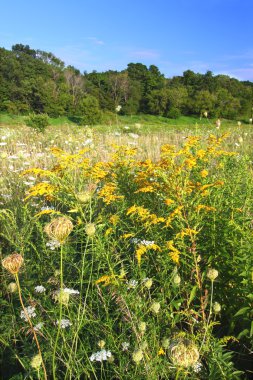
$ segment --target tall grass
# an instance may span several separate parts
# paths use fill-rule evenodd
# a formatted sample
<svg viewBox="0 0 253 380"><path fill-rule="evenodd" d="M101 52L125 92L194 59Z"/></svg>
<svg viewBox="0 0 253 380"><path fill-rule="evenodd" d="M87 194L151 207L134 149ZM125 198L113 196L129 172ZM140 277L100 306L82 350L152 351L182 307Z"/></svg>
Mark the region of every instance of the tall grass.
<svg viewBox="0 0 253 380"><path fill-rule="evenodd" d="M0 207L1 254L3 259L17 252L24 260L17 277L2 268L1 333L2 379L42 378L63 379L229 379L250 378L252 341L252 211L251 131L239 127L228 137L210 125L196 126L172 133L164 130L159 133L146 134L142 125L133 123L130 129L119 126L107 133L98 132L94 129L69 126L48 128L46 134L39 134L25 127L16 128L10 127L1 129L1 147L2 167ZM19 284L26 313L30 313L32 328L20 307ZM35 329L42 355L38 355L38 349L33 339ZM42 364L42 358L46 369L46 376Z"/></svg>

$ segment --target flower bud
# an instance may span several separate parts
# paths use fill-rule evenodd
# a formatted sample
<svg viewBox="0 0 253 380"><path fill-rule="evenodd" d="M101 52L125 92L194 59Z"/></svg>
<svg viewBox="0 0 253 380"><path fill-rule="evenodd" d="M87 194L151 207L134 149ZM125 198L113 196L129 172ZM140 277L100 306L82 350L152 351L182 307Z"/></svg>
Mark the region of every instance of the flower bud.
<svg viewBox="0 0 253 380"><path fill-rule="evenodd" d="M100 340L98 343L98 345L102 350L105 346L105 341L104 340Z"/></svg>
<svg viewBox="0 0 253 380"><path fill-rule="evenodd" d="M90 201L92 197L92 193L88 191L83 191L85 192L81 192L77 194L76 193L76 198L82 203L86 203Z"/></svg>
<svg viewBox="0 0 253 380"><path fill-rule="evenodd" d="M163 338L162 341L162 347L166 349L168 349L170 345L170 342L168 338Z"/></svg>
<svg viewBox="0 0 253 380"><path fill-rule="evenodd" d="M150 278L146 279L146 281L144 282L144 286L148 289L150 289L153 283L153 280Z"/></svg>
<svg viewBox="0 0 253 380"><path fill-rule="evenodd" d="M207 272L207 278L208 278L212 281L213 281L217 278L219 273L218 272L216 269L210 268L209 268Z"/></svg>
<svg viewBox="0 0 253 380"><path fill-rule="evenodd" d="M160 309L160 304L159 302L155 302L151 305L150 309L153 313L158 314Z"/></svg>
<svg viewBox="0 0 253 380"><path fill-rule="evenodd" d="M88 223L87 225L86 223L85 230L86 234L90 237L93 237L95 235L96 229L96 225L93 223Z"/></svg>
<svg viewBox="0 0 253 380"><path fill-rule="evenodd" d="M221 310L221 306L218 302L214 302L213 306L213 310L215 314L218 314Z"/></svg>
<svg viewBox="0 0 253 380"><path fill-rule="evenodd" d="M173 277L173 281L174 285L179 286L181 282L181 277L177 274Z"/></svg>
<svg viewBox="0 0 253 380"><path fill-rule="evenodd" d="M14 293L16 292L18 288L16 283L14 282L10 282L7 287L7 289L10 293Z"/></svg>
<svg viewBox="0 0 253 380"><path fill-rule="evenodd" d="M42 358L40 354L36 354L38 355L35 355L32 359L30 364L32 368L37 369L35 370L39 370L39 369L42 363Z"/></svg>
<svg viewBox="0 0 253 380"><path fill-rule="evenodd" d="M144 322L140 322L138 326L139 329L141 333L144 333L146 330L146 323Z"/></svg>
<svg viewBox="0 0 253 380"><path fill-rule="evenodd" d="M133 361L137 364L139 364L143 358L143 354L142 350L139 349L139 350L134 351L132 355L132 357Z"/></svg>
<svg viewBox="0 0 253 380"><path fill-rule="evenodd" d="M12 274L14 275L18 273L22 265L24 260L22 256L21 255L17 253L13 253L2 260L2 266Z"/></svg>

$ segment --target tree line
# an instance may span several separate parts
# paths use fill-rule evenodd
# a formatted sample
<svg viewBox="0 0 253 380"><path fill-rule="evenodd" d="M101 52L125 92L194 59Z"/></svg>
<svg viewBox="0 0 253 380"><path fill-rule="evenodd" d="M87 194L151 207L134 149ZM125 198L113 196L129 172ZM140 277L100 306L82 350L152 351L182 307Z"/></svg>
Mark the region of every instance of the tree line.
<svg viewBox="0 0 253 380"><path fill-rule="evenodd" d="M73 66L65 66L64 62L50 53L44 51L31 49L29 45L15 44L10 51L0 47L0 111L14 114L45 113L52 117L56 117L65 115L72 118L84 117L87 123L98 122L102 115L115 114L116 106L121 106L120 113L128 115L141 113L176 118L182 115L200 115L205 112L214 117L233 119L240 118L248 119L252 117L253 95L253 83L249 81L240 81L225 75L215 75L209 70L205 74L195 73L190 70L185 71L182 76L175 76L171 78L166 78L155 65L147 66L141 63L129 63L126 69L121 71L110 70L103 72L81 72Z"/></svg>

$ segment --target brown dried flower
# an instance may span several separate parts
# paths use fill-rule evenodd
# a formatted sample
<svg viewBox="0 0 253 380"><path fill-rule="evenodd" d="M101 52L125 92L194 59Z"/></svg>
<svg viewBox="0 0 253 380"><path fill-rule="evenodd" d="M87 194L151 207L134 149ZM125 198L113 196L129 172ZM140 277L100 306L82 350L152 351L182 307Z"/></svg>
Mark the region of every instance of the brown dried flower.
<svg viewBox="0 0 253 380"><path fill-rule="evenodd" d="M181 339L179 340L174 342L170 347L170 358L174 365L182 367L188 367L192 366L198 361L199 357L199 352L197 347L194 342L190 341L186 339Z"/></svg>
<svg viewBox="0 0 253 380"><path fill-rule="evenodd" d="M2 266L12 274L14 275L18 273L22 265L24 260L22 256L21 255L17 253L13 253L2 260Z"/></svg>
<svg viewBox="0 0 253 380"><path fill-rule="evenodd" d="M45 226L44 230L47 235L52 239L54 239L58 241L58 242L62 244L66 239L69 235L73 229L73 225L71 221L68 218L64 217L58 217L60 218L53 219L50 223Z"/></svg>

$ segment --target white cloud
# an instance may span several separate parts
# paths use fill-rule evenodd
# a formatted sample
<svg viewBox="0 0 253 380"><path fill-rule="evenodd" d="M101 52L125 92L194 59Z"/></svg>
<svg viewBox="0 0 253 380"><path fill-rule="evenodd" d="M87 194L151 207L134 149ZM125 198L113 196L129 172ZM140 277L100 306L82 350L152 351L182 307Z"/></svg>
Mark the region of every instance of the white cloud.
<svg viewBox="0 0 253 380"><path fill-rule="evenodd" d="M101 40L95 37L88 37L87 39L94 43L96 45L104 45L105 44L104 41Z"/></svg>

